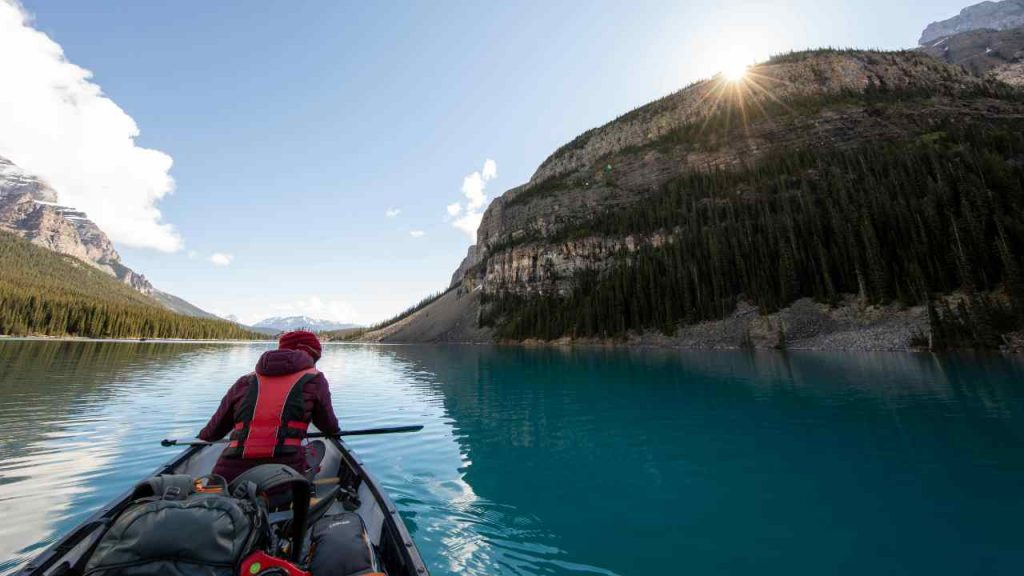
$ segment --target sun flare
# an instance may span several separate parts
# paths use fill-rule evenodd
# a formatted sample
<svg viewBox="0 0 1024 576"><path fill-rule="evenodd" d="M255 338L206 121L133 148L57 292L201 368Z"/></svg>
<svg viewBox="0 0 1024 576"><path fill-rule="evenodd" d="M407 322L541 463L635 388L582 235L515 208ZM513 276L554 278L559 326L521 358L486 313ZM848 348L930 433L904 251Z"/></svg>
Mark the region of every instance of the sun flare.
<svg viewBox="0 0 1024 576"><path fill-rule="evenodd" d="M719 55L719 59L720 72L724 79L730 82L737 82L745 78L753 59L745 48L736 46Z"/></svg>
<svg viewBox="0 0 1024 576"><path fill-rule="evenodd" d="M727 81L736 82L742 80L746 75L749 67L747 64L738 63L727 66L721 72Z"/></svg>

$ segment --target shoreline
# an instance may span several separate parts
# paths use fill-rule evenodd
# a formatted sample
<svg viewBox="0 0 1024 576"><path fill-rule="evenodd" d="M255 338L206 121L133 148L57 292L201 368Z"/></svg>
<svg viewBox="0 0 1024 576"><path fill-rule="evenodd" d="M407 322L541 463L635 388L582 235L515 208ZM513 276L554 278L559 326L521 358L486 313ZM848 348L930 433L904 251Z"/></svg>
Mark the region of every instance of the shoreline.
<svg viewBox="0 0 1024 576"><path fill-rule="evenodd" d="M908 347L904 348L864 348L860 349L792 346L784 348L729 346L713 347L701 347L668 343L662 344L658 343L609 340L573 340L561 339L550 341L529 339L520 341L495 341L491 342L469 341L409 342L347 341L326 342L323 344L380 347L429 347L470 346L504 348L545 349L569 351L574 349L587 350L620 350L699 352L767 352L790 353L909 354L932 354L936 355L963 354L997 355L1004 356L1021 356L1023 352L1004 349L998 350L964 348L945 350L932 350L925 348Z"/></svg>
<svg viewBox="0 0 1024 576"><path fill-rule="evenodd" d="M725 318L678 326L675 334L667 335L653 330L616 337L563 337L552 340L534 338L514 339L495 338L493 330L475 326L480 307L474 296L442 298L432 307L428 307L395 324L364 335L350 342L365 344L480 344L529 347L670 349L685 350L772 350L868 352L945 352L930 349L930 328L927 307L920 305L907 307L896 304L867 305L854 295L848 295L836 304L819 303L809 298L803 298L776 312L764 314L752 303L740 301L730 315ZM1017 354L1024 353L1024 333L1005 334L1003 348L983 351ZM948 351L971 351L970 347Z"/></svg>
<svg viewBox="0 0 1024 576"><path fill-rule="evenodd" d="M218 339L212 340L190 339L156 338L99 338L68 336L58 336L36 335L24 336L0 335L0 341L53 341L76 342L105 342L128 343L218 343L243 344L276 342L272 340L232 340Z"/></svg>
<svg viewBox="0 0 1024 576"><path fill-rule="evenodd" d="M797 345L783 348L728 346L695 346L665 341L659 342L634 337L623 340L613 339L576 339L562 338L550 341L527 339L519 341L507 340L485 341L390 342L356 340L352 341L325 341L323 346L420 347L477 346L481 347L568 350L617 350L701 352L734 352L739 351L756 352L880 353L903 354L975 354L1013 356L1020 356L1022 351L961 349L935 351L924 348L867 348L855 349L832 347L804 347ZM36 342L87 342L137 344L273 344L272 340L197 340L175 339L107 339L76 337L18 336L0 335L0 343L7 341Z"/></svg>

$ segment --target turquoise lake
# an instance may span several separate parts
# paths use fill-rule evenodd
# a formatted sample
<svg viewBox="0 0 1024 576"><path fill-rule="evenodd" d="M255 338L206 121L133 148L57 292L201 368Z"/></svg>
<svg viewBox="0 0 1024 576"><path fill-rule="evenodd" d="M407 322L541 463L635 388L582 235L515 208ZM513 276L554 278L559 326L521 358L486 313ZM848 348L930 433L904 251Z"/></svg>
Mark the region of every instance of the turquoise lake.
<svg viewBox="0 0 1024 576"><path fill-rule="evenodd" d="M708 352L328 345L320 366L331 382L335 406L345 428L423 423L422 433L349 440L399 508L433 574L788 574L1021 574L1024 567L1024 360L1000 356L744 352ZM0 341L0 575L7 574L177 452L159 445L161 438L193 436L213 411L223 393L270 345Z"/></svg>

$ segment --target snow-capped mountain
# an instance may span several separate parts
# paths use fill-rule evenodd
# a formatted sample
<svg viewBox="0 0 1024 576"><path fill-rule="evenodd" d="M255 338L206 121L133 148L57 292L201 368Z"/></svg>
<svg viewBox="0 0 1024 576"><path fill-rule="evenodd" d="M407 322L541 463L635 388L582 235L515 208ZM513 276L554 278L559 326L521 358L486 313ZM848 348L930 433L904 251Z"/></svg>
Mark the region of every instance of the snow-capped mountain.
<svg viewBox="0 0 1024 576"><path fill-rule="evenodd" d="M324 331L339 330L358 327L358 325L327 320L317 319L304 316L294 316L290 317L273 317L262 320L253 325L254 328L284 331L300 329L304 329L316 332Z"/></svg>
<svg viewBox="0 0 1024 576"><path fill-rule="evenodd" d="M1024 0L1005 0L1001 2L984 2L964 9L959 16L930 25L923 34L920 50L942 61L964 68L973 74L998 80L1014 86L1024 86Z"/></svg>
<svg viewBox="0 0 1024 576"><path fill-rule="evenodd" d="M979 30L1001 31L1024 26L1024 0L1003 0L998 2L986 1L975 4L963 9L958 15L943 21L931 23L924 31L919 41L921 46L934 46L943 38L970 31Z"/></svg>

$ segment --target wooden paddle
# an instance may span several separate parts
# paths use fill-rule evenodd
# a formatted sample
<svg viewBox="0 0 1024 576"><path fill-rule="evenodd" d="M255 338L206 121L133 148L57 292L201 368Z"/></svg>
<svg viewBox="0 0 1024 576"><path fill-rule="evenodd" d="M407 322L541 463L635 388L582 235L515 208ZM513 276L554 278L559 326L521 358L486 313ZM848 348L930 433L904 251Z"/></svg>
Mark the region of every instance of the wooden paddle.
<svg viewBox="0 0 1024 576"><path fill-rule="evenodd" d="M321 432L309 433L306 438L335 438L343 436L348 436L371 435L415 432L423 429L422 425L405 426L350 430L343 430L336 434L325 434ZM227 438L214 441L167 439L161 440L161 445L165 447L176 446L204 446L231 442Z"/></svg>

